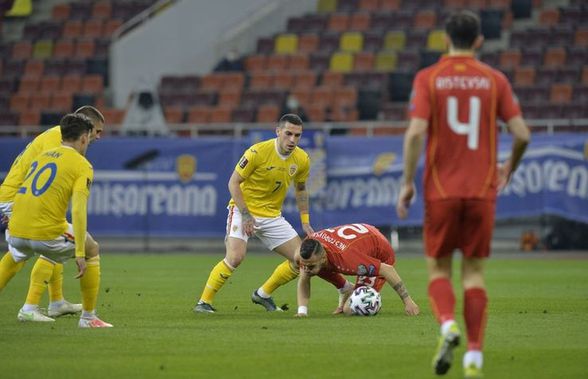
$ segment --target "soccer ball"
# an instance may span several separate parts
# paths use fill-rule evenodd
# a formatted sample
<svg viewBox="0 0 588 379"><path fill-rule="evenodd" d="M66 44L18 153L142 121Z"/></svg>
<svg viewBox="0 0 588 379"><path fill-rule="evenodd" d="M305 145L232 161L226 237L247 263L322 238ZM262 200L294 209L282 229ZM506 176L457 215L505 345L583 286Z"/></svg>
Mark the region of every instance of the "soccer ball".
<svg viewBox="0 0 588 379"><path fill-rule="evenodd" d="M364 286L360 286L354 290L349 299L349 305L352 313L356 315L369 316L376 315L379 311L381 307L381 297L380 293L371 287Z"/></svg>

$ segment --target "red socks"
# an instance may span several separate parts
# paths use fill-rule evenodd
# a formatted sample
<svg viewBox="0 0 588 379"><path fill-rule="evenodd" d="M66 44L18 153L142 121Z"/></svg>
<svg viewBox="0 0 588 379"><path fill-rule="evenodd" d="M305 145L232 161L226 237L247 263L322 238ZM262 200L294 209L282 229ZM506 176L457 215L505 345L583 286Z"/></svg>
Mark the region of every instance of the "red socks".
<svg viewBox="0 0 588 379"><path fill-rule="evenodd" d="M436 318L440 324L449 320L454 320L455 298L451 282L448 278L437 278L429 283L428 292L431 305Z"/></svg>
<svg viewBox="0 0 588 379"><path fill-rule="evenodd" d="M468 337L468 350L482 350L483 339L487 316L487 303L488 301L485 289L481 288L470 288L464 292L464 315Z"/></svg>

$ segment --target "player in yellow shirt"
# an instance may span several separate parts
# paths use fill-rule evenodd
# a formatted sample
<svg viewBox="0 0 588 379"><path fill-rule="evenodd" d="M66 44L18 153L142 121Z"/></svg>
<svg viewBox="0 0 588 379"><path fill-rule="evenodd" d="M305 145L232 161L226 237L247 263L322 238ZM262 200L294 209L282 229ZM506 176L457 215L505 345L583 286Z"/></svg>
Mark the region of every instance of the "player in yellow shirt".
<svg viewBox="0 0 588 379"><path fill-rule="evenodd" d="M62 139L60 125L49 129L34 139L21 153L14 161L8 174L0 187L0 214L4 214L8 219L12 212L12 203L17 192L24 180L27 172L34 159L42 152L49 149L61 146ZM44 289L48 284L50 303L48 309L49 316L53 317L80 312L82 308L81 304L72 304L64 300L62 282L63 284L63 265L58 263L53 266L53 275L47 284L41 279L40 272L45 263L41 259L36 262L31 273L31 279L28 302L36 301L37 305L41 298L35 300L34 294L38 288ZM0 292L6 286L9 281L24 265L24 261L16 262L8 251L0 261L1 272L0 277ZM101 112L91 106L83 106L75 111L76 114L82 114L90 118L94 126L91 137L91 141L98 140L101 136L104 126L105 120ZM21 321L52 321L52 319L38 313L23 313L18 315ZM8 248L12 250L17 250L13 247Z"/></svg>
<svg viewBox="0 0 588 379"><path fill-rule="evenodd" d="M82 296L83 311L79 323L79 327L88 328L113 326L97 318L95 311L100 279L100 262L98 245L87 232L87 205L90 189L93 179L93 168L84 156L91 139L93 125L90 119L82 114L68 114L61 119L60 126L63 143L60 147L44 151L34 159L14 199L13 212L9 222L10 234L6 241L17 250L9 251L16 262L27 260L35 254L43 254L45 264L41 270L47 282L53 274L53 262L63 262L75 255ZM71 199L72 207L72 224L68 224L65 216ZM26 303L21 312L38 311L38 306Z"/></svg>
<svg viewBox="0 0 588 379"><path fill-rule="evenodd" d="M300 245L301 241L296 231L281 215L281 208L290 185L294 181L297 206L299 210L303 229L306 234L313 233L309 218L309 198L306 188L306 182L310 169L310 160L306 152L298 146L302 131L302 121L296 114L286 114L280 118L276 131L277 138L255 144L248 149L237 164L228 184L231 197L228 208L227 229L225 241L226 249L226 257L212 269L201 296L193 311L197 312L214 313L212 303L215 296L245 257L249 237L256 235L267 248L288 259L278 266L268 280L252 294L252 301L263 306L269 311L281 310L274 302L271 296L274 290L294 279L298 276L298 268L294 258L294 253Z"/></svg>

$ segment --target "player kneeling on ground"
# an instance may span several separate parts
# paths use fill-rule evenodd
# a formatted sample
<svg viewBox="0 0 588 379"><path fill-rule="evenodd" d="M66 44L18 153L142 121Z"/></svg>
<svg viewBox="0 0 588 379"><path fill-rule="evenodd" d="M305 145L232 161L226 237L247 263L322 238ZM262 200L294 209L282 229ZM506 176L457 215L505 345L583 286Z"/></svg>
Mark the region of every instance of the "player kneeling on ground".
<svg viewBox="0 0 588 379"><path fill-rule="evenodd" d="M302 317L307 315L310 295L310 278L316 275L334 284L338 288L345 288L339 301L339 306L334 313L353 314L347 301L354 288L362 286L371 287L380 292L385 282L389 283L399 295L405 306L405 313L412 316L420 314L419 307L412 299L394 267L395 259L394 251L387 240L374 226L366 224L348 224L326 229L316 232L302 242L300 249L295 254L301 268L297 290L298 311L296 316ZM357 275L355 286L344 280L340 274Z"/></svg>

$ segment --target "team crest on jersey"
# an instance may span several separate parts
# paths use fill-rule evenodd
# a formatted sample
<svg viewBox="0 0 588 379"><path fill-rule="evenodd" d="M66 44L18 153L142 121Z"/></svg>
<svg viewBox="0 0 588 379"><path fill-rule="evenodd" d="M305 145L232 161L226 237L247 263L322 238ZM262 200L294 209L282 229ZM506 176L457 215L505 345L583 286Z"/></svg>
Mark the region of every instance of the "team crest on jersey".
<svg viewBox="0 0 588 379"><path fill-rule="evenodd" d="M183 154L176 158L176 171L178 175L181 182L186 183L192 180L197 168L197 160L195 156L187 154Z"/></svg>
<svg viewBox="0 0 588 379"><path fill-rule="evenodd" d="M238 166L242 169L243 169L247 166L248 162L248 160L244 155L240 160L238 164Z"/></svg>
<svg viewBox="0 0 588 379"><path fill-rule="evenodd" d="M233 225L232 230L233 228L233 232L237 232L238 228L239 229L237 225Z"/></svg>
<svg viewBox="0 0 588 379"><path fill-rule="evenodd" d="M372 167L374 175L379 176L383 174L389 170L396 159L396 154L391 152L386 153L382 153L377 156Z"/></svg>
<svg viewBox="0 0 588 379"><path fill-rule="evenodd" d="M370 264L368 268L368 276L374 276L376 271L376 269L374 265Z"/></svg>
<svg viewBox="0 0 588 379"><path fill-rule="evenodd" d="M292 164L291 166L290 164L289 171L289 175L292 176L297 172L298 166L296 164Z"/></svg>
<svg viewBox="0 0 588 379"><path fill-rule="evenodd" d="M366 276L368 274L368 270L365 265L361 264L359 264L357 268L357 275L360 276Z"/></svg>

